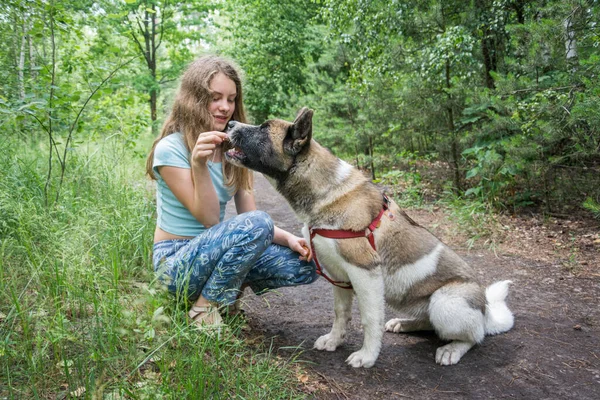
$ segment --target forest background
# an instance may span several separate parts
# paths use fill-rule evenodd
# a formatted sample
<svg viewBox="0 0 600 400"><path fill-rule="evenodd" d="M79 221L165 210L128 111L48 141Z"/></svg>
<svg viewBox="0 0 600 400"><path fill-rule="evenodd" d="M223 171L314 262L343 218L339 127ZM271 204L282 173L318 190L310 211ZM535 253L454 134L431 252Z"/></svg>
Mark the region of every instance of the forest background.
<svg viewBox="0 0 600 400"><path fill-rule="evenodd" d="M600 219L600 0L395 1L331 0L300 1L248 0L212 1L124 0L4 0L0 6L0 246L1 395L45 397L49 394L141 396L140 377L153 373L161 376L142 380L149 393L237 393L290 396L296 392L285 371L273 365L269 350L249 349L234 337L217 344L190 334L177 314L152 280L149 261L153 203L143 176L143 160L168 111L179 76L190 61L207 51L232 57L245 72L245 105L254 124L273 117L291 119L302 105L315 109L315 138L389 188L405 206L442 201L462 204L469 213L537 213ZM207 349L203 359L191 356L185 346ZM189 377L190 369L206 377L197 381ZM297 368L292 360L279 361L290 368Z"/></svg>

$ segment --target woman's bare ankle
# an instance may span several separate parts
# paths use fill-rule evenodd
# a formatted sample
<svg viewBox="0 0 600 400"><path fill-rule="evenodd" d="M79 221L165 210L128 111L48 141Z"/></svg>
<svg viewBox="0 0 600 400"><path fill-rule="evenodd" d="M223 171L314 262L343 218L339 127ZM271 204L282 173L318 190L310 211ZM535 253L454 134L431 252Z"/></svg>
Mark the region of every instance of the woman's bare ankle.
<svg viewBox="0 0 600 400"><path fill-rule="evenodd" d="M211 302L202 296L200 296L196 301L194 304L194 306L200 306L200 307L204 306L208 306L213 305Z"/></svg>

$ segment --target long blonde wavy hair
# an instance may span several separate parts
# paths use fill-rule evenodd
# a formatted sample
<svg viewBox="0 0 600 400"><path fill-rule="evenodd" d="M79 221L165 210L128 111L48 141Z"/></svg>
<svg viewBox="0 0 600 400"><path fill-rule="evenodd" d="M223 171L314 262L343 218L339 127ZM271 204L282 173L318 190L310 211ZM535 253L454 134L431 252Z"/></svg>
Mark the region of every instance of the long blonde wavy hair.
<svg viewBox="0 0 600 400"><path fill-rule="evenodd" d="M243 123L247 122L243 104L242 85L238 67L231 61L215 55L207 55L201 57L190 64L183 75L179 89L175 97L171 113L164 122L161 132L154 142L146 162L146 172L151 179L156 179L152 168L155 148L158 142L163 138L178 131L183 134L186 147L190 153L194 146L200 133L212 130L214 125L212 116L208 110L212 97L210 84L215 75L222 73L235 83L237 94L235 100L235 108L232 119ZM224 152L229 149L229 142L224 142L221 147L225 184L235 190L252 190L252 175L250 171L244 168L238 167L226 162L223 156Z"/></svg>

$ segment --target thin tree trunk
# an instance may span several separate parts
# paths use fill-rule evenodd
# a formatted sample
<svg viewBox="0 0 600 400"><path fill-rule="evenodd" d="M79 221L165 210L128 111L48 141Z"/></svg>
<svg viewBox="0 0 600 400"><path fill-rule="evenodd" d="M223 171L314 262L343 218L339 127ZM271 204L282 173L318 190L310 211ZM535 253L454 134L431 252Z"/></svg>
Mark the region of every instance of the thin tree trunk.
<svg viewBox="0 0 600 400"><path fill-rule="evenodd" d="M19 96L22 101L25 99L25 85L24 78L25 60L26 46L27 42L26 38L27 34L27 18L26 14L23 14L21 43L19 53L19 57L17 69L18 80Z"/></svg>
<svg viewBox="0 0 600 400"><path fill-rule="evenodd" d="M448 119L448 126L451 137L451 161L453 168L453 177L455 190L459 193L462 193L462 188L460 176L458 146L452 104L452 98L450 94L448 94L448 106L446 107ZM450 71L450 61L446 59L445 70L446 86L449 90L451 88Z"/></svg>
<svg viewBox="0 0 600 400"><path fill-rule="evenodd" d="M524 12L524 8L526 1L522 0L517 0L519 1L513 1L512 4L513 9L515 10L517 21L520 25L525 23Z"/></svg>
<svg viewBox="0 0 600 400"><path fill-rule="evenodd" d="M566 59L567 65L570 73L576 72L578 65L578 58L577 45L575 31L573 21L573 17L577 10L574 10L573 12L563 23L565 30L565 37Z"/></svg>
<svg viewBox="0 0 600 400"><path fill-rule="evenodd" d="M370 162L370 166L372 173L372 179L375 180L376 178L376 173L374 165L374 158L373 141L371 136L369 136L369 148Z"/></svg>
<svg viewBox="0 0 600 400"><path fill-rule="evenodd" d="M484 78L485 84L488 89L495 89L495 84L491 72L496 70L495 56L494 55L495 49L493 49L492 41L489 36L492 33L487 29L485 29L484 36L481 41L481 46L484 64Z"/></svg>
<svg viewBox="0 0 600 400"><path fill-rule="evenodd" d="M49 144L48 167L48 173L46 179L44 190L45 204L46 208L48 205L48 192L52 177L52 156L55 145L53 135L53 117L52 113L54 92L56 75L56 47L54 27L54 2L51 0L50 7L50 32L52 65L51 68L51 77L50 94L48 102L48 128Z"/></svg>
<svg viewBox="0 0 600 400"><path fill-rule="evenodd" d="M36 60L33 40L30 32L31 32L32 27L31 20L29 23L27 39L28 40L29 54L29 63L30 79L34 82L37 78Z"/></svg>
<svg viewBox="0 0 600 400"><path fill-rule="evenodd" d="M158 90L157 73L156 50L157 50L156 39L157 32L156 31L157 24L156 17L156 8L155 4L152 4L152 8L153 12L151 20L150 51L151 49L150 58L151 61L149 66L151 73L153 83L153 87L151 88L150 97L151 119L153 136L158 135L157 116L157 104Z"/></svg>
<svg viewBox="0 0 600 400"><path fill-rule="evenodd" d="M492 11L490 2L482 0L476 0L476 8L477 18L481 25L481 29L482 33L481 38L481 49L484 66L484 82L486 87L490 89L495 89L495 84L491 72L496 71L497 65L497 51L496 44L494 40L494 30L490 25L491 16Z"/></svg>

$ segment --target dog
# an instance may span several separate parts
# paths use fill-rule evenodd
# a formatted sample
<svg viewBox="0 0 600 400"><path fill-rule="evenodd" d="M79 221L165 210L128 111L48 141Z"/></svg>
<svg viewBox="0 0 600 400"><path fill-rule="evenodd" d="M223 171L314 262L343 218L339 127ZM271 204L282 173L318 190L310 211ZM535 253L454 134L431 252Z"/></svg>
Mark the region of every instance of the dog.
<svg viewBox="0 0 600 400"><path fill-rule="evenodd" d="M450 342L436 349L435 361L442 365L456 364L467 351L483 340L485 335L493 335L511 330L515 320L506 303L510 280L499 281L486 288L482 287L468 264L427 230L416 223L392 200L384 197L381 190L354 167L335 156L312 138L312 109L302 108L293 122L276 119L254 126L231 121L227 129L231 149L224 154L229 162L262 173L286 199L304 225L303 235L311 245L316 264L323 264L334 283L334 301L335 317L331 331L315 341L314 348L333 352L344 340L350 318L353 295L357 296L364 336L363 347L349 356L346 362L353 367L373 367L380 352L384 330L397 333L425 330L434 330L440 338ZM384 302L401 313L401 318L394 318L384 323ZM356 232L359 237L343 238L325 237L328 231Z"/></svg>

